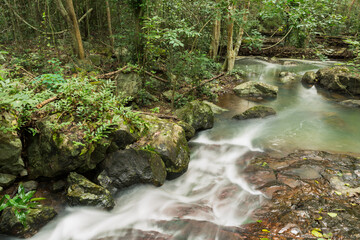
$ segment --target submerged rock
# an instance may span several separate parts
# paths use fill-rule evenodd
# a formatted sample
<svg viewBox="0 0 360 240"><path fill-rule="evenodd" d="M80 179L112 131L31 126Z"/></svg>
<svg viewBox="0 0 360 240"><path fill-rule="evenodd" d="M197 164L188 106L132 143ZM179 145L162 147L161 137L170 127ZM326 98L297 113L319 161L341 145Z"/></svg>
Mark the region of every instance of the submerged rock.
<svg viewBox="0 0 360 240"><path fill-rule="evenodd" d="M278 87L264 83L258 82L250 81L241 84L237 86L233 89L236 95L240 97L257 97L272 98L276 98L277 96L278 91Z"/></svg>
<svg viewBox="0 0 360 240"><path fill-rule="evenodd" d="M356 100L350 99L352 100L345 100L339 103L345 106L352 107L360 108L360 100Z"/></svg>
<svg viewBox="0 0 360 240"><path fill-rule="evenodd" d="M53 219L57 214L55 210L52 207L43 206L33 209L32 208L28 210L29 212L26 217L26 222L27 226L24 226L17 218L14 212L14 208L9 208L4 209L0 217L0 233L3 233L9 235L26 238L30 237L37 233L42 227Z"/></svg>
<svg viewBox="0 0 360 240"><path fill-rule="evenodd" d="M4 111L2 113L0 109L0 127L1 125L0 132L0 173L6 174L10 174L15 176L22 175L25 170L25 166L21 156L22 147L22 143L14 127L17 125L16 116L10 112Z"/></svg>
<svg viewBox="0 0 360 240"><path fill-rule="evenodd" d="M146 150L141 150L127 149L115 152L109 155L104 163L104 169L97 178L100 184L114 193L119 190L132 185L143 183L149 183L160 187L164 182L166 178L166 172L165 165L159 155L154 152Z"/></svg>
<svg viewBox="0 0 360 240"><path fill-rule="evenodd" d="M143 116L143 118L149 125L149 129L143 133L144 135L142 139L135 144L139 148L151 149L160 155L162 160L165 164L167 173L167 178L172 178L176 177L180 175L186 171L190 160L190 155L185 133L184 129L180 126L168 120L160 119L155 117L147 116Z"/></svg>
<svg viewBox="0 0 360 240"><path fill-rule="evenodd" d="M360 235L358 228L360 221L360 201L358 197L360 193L360 157L342 154L335 154L319 151L297 151L285 157L274 157L265 154L253 158L243 172L246 180L270 199L254 212L254 218L261 220L257 223L246 225L247 230L255 232L259 229L267 229L273 238L305 239L318 238L332 236L331 239L359 239Z"/></svg>
<svg viewBox="0 0 360 240"><path fill-rule="evenodd" d="M268 116L275 115L276 113L276 112L273 108L259 105L261 106L255 106L253 107L248 109L242 113L237 115L233 116L234 119L241 120L251 119L258 118L264 118Z"/></svg>
<svg viewBox="0 0 360 240"><path fill-rule="evenodd" d="M338 67L324 68L319 70L316 74L316 81L319 86L323 87L328 90L342 93L347 94L360 95L360 76L359 72L351 72L348 68L344 67L336 66Z"/></svg>
<svg viewBox="0 0 360 240"><path fill-rule="evenodd" d="M176 112L176 116L180 119L191 125L196 131L208 129L213 127L214 121L214 114L210 106L207 104L203 102L197 100L189 103L180 109L179 108Z"/></svg>
<svg viewBox="0 0 360 240"><path fill-rule="evenodd" d="M66 195L68 202L71 206L94 206L101 207L107 209L112 209L115 204L114 200L110 192L106 189L101 186L97 185L89 180L83 176L74 172L71 172L67 179L69 186L67 190L67 195Z"/></svg>

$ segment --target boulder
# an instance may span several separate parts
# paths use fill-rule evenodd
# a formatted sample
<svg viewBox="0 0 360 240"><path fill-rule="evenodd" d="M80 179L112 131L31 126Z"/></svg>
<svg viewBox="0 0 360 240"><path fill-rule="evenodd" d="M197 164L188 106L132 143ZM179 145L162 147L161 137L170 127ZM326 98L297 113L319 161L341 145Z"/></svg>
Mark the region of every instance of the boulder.
<svg viewBox="0 0 360 240"><path fill-rule="evenodd" d="M27 181L22 184L24 188L24 192L27 192L35 190L38 188L39 183L35 181L31 180L32 181Z"/></svg>
<svg viewBox="0 0 360 240"><path fill-rule="evenodd" d="M184 129L186 138L188 141L195 136L196 131L195 130L191 125L183 121L178 121L180 122L176 123Z"/></svg>
<svg viewBox="0 0 360 240"><path fill-rule="evenodd" d="M280 78L280 82L286 84L291 83L299 79L299 77L296 73L288 72L280 72L279 76Z"/></svg>
<svg viewBox="0 0 360 240"><path fill-rule="evenodd" d="M4 187L5 188L9 186L16 180L16 176L10 174L6 174L0 173L0 187Z"/></svg>
<svg viewBox="0 0 360 240"><path fill-rule="evenodd" d="M189 103L188 103L183 107L177 110L175 113L178 118L191 125L196 131L201 130L212 128L214 123L214 114L210 106L207 104L201 101L196 100Z"/></svg>
<svg viewBox="0 0 360 240"><path fill-rule="evenodd" d="M205 101L202 102L206 104L210 107L214 114L221 114L221 113L229 111L230 110L222 108L211 102Z"/></svg>
<svg viewBox="0 0 360 240"><path fill-rule="evenodd" d="M162 93L162 94L165 98L167 101L171 101L173 97L173 91L171 90L169 90ZM175 95L176 97L176 92Z"/></svg>
<svg viewBox="0 0 360 240"><path fill-rule="evenodd" d="M98 54L90 54L89 57L90 61L96 66L100 66L102 61L102 56Z"/></svg>
<svg viewBox="0 0 360 240"><path fill-rule="evenodd" d="M17 133L14 129L17 124L16 116L10 112L6 111L0 113L0 173L10 174L15 176L20 175L25 171L24 163L21 157L22 145L20 138Z"/></svg>
<svg viewBox="0 0 360 240"><path fill-rule="evenodd" d="M0 219L0 232L5 234L19 237L26 238L30 237L37 233L40 229L42 227L53 219L57 214L53 207L42 206L37 208L32 209L32 208L28 210L29 212L26 217L26 222L27 226L24 226L17 218L14 212L14 209L9 207L3 210Z"/></svg>
<svg viewBox="0 0 360 240"><path fill-rule="evenodd" d="M342 93L356 95L360 95L360 73L358 72L356 73L349 70L348 68L340 66L335 67L327 68L320 69L316 74L316 79L317 85L321 86L328 90L337 92Z"/></svg>
<svg viewBox="0 0 360 240"><path fill-rule="evenodd" d="M166 172L165 165L160 156L156 152L145 150L125 149L127 150L120 150L109 155L103 164L104 169L97 178L100 184L114 193L118 190L125 188L129 186L142 183L143 184L149 183L160 187L164 182L166 178Z"/></svg>
<svg viewBox="0 0 360 240"><path fill-rule="evenodd" d="M74 172L71 172L67 179L69 187L68 187L66 196L68 201L69 205L74 206L94 206L103 208L108 209L112 209L115 204L114 200L110 192L106 189L101 186L97 185L89 180L83 176Z"/></svg>
<svg viewBox="0 0 360 240"><path fill-rule="evenodd" d="M304 83L310 85L314 85L316 82L316 73L312 71L308 71L310 72L306 72L303 76L302 79L302 83Z"/></svg>
<svg viewBox="0 0 360 240"><path fill-rule="evenodd" d="M148 116L142 116L144 120L148 123L148 129L143 132L143 138L135 144L140 148L147 148L149 147L159 154L165 164L167 173L167 178L172 178L184 173L187 169L190 158L189 154L189 150L184 129L180 126L168 120L160 119L156 117Z"/></svg>
<svg viewBox="0 0 360 240"><path fill-rule="evenodd" d="M345 100L339 103L345 106L352 107L360 108L360 100L357 100L352 99L348 100Z"/></svg>
<svg viewBox="0 0 360 240"><path fill-rule="evenodd" d="M233 116L234 119L241 120L251 119L258 118L264 118L268 116L275 115L276 113L276 112L273 108L259 105L261 106L255 106L253 107L248 109L242 113L237 115Z"/></svg>
<svg viewBox="0 0 360 240"><path fill-rule="evenodd" d="M142 80L140 76L136 73L133 72L129 73L122 73L118 74L115 80L117 84L117 92L121 95L119 96L137 98L138 94L142 87Z"/></svg>
<svg viewBox="0 0 360 240"><path fill-rule="evenodd" d="M53 177L68 173L72 171L85 172L93 169L101 162L105 159L105 158L110 145L113 152L137 140L136 136L130 132L129 126L124 123L118 125L109 137L103 139L97 143L91 145L86 143L84 139L84 131L73 123L56 131L51 127L57 118L55 114L36 123L37 127L41 133L30 137L27 151L29 163L29 173L32 178L36 178L40 176L49 177ZM77 144L78 141L82 144Z"/></svg>
<svg viewBox="0 0 360 240"><path fill-rule="evenodd" d="M274 86L264 83L252 81L251 81L240 84L233 89L236 95L240 97L257 97L272 98L276 98L277 96L278 91L278 87Z"/></svg>

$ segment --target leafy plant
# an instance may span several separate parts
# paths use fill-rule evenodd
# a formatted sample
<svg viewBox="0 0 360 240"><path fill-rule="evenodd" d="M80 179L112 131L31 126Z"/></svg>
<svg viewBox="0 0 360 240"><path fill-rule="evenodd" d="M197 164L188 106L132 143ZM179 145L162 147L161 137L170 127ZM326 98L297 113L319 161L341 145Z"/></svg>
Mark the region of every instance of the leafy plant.
<svg viewBox="0 0 360 240"><path fill-rule="evenodd" d="M12 198L8 195L6 194L0 201L0 212L4 210L5 208L10 207L13 209L14 213L17 218L23 225L25 227L27 226L26 219L27 216L30 211L31 208L36 208L40 204L36 202L38 201L46 199L44 198L32 198L36 191L30 191L26 193L22 184L20 184L18 188L18 193Z"/></svg>

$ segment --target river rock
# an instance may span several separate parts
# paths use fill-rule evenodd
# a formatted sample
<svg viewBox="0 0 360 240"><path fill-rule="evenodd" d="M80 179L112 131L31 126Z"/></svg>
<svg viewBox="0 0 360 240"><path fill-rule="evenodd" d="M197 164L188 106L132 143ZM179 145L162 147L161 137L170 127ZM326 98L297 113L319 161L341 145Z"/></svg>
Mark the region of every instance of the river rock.
<svg viewBox="0 0 360 240"><path fill-rule="evenodd" d="M135 135L131 133L129 127L125 124L119 124L113 131L109 138L105 138L97 143L90 145L85 142L84 138L84 133L74 122L56 131L51 127L57 117L54 115L37 122L37 127L41 133L30 137L27 151L29 162L29 173L32 178L36 178L40 176L49 177L53 177L68 173L72 171L85 172L93 169L101 162L105 159L107 151L111 144L112 150L115 151L120 148L135 141L136 139ZM76 144L77 141L85 145Z"/></svg>
<svg viewBox="0 0 360 240"><path fill-rule="evenodd" d="M165 164L167 173L167 178L172 178L176 177L180 175L186 171L189 163L190 158L189 154L189 150L184 129L180 126L168 120L160 119L156 117L148 116L142 116L149 126L148 130L143 132L143 138L134 144L137 145L137 148L149 148L156 152L160 155L162 159Z"/></svg>
<svg viewBox="0 0 360 240"><path fill-rule="evenodd" d="M97 178L100 184L114 193L119 190L129 186L141 183L149 183L160 187L164 182L166 178L166 170L165 165L160 156L156 152L145 150L125 149L127 150L120 150L109 155L103 164L104 169Z"/></svg>
<svg viewBox="0 0 360 240"><path fill-rule="evenodd" d="M351 99L349 100L345 100L339 103L345 106L352 107L360 108L360 100L355 100Z"/></svg>
<svg viewBox="0 0 360 240"><path fill-rule="evenodd" d="M24 192L26 193L27 192L32 191L37 189L39 184L38 183L38 182L31 180L32 181L27 181L22 184L24 188Z"/></svg>
<svg viewBox="0 0 360 240"><path fill-rule="evenodd" d="M259 97L272 98L276 98L277 96L278 91L278 87L264 83L252 81L251 81L240 84L233 89L236 95L240 97Z"/></svg>
<svg viewBox="0 0 360 240"><path fill-rule="evenodd" d="M69 187L68 187L66 196L69 204L72 206L95 206L107 209L112 209L115 204L114 200L110 192L106 189L101 186L97 185L89 180L83 176L74 172L71 172L67 179Z"/></svg>
<svg viewBox="0 0 360 240"><path fill-rule="evenodd" d="M117 92L121 95L119 96L137 98L138 94L142 87L142 80L140 76L136 73L132 72L128 73L122 73L118 74L115 80L117 84Z"/></svg>
<svg viewBox="0 0 360 240"><path fill-rule="evenodd" d="M30 237L37 233L40 229L42 227L53 219L57 214L54 208L46 206L41 206L37 208L32 208L28 209L29 212L26 217L26 222L27 226L25 227L16 217L13 208L9 208L4 209L0 217L0 232L5 234L19 237L26 238Z"/></svg>
<svg viewBox="0 0 360 240"><path fill-rule="evenodd" d="M178 121L180 122L176 123L184 129L186 138L188 141L195 136L196 131L195 130L191 125L183 121Z"/></svg>
<svg viewBox="0 0 360 240"><path fill-rule="evenodd" d="M258 118L264 118L268 116L275 115L276 113L276 112L273 108L259 105L261 106L255 106L248 109L242 113L237 115L233 116L234 119L241 120L251 119Z"/></svg>
<svg viewBox="0 0 360 240"><path fill-rule="evenodd" d="M318 85L328 90L346 94L360 95L360 73L350 71L347 67L335 66L337 67L325 68L321 69L316 73L317 77L316 80Z"/></svg>
<svg viewBox="0 0 360 240"><path fill-rule="evenodd" d="M17 122L15 114L7 111L2 111L2 113L0 109L0 173L15 175L16 176L20 174L25 171L24 163L21 157L22 143L15 129Z"/></svg>
<svg viewBox="0 0 360 240"><path fill-rule="evenodd" d="M176 112L176 116L180 119L186 122L192 126L196 131L208 129L213 127L214 121L214 114L210 106L207 104L201 101L196 100L187 104L183 107L182 108L177 110Z"/></svg>
<svg viewBox="0 0 360 240"><path fill-rule="evenodd" d="M316 76L317 76L315 72L311 71L309 71L305 73L302 78L302 83L309 85L314 85L316 82Z"/></svg>
<svg viewBox="0 0 360 240"><path fill-rule="evenodd" d="M280 72L279 75L280 79L279 79L281 83L288 84L293 82L299 79L299 77L296 73L288 72Z"/></svg>
<svg viewBox="0 0 360 240"><path fill-rule="evenodd" d="M254 212L254 218L261 220L256 223L247 225L246 229L251 232L257 232L262 229L267 229L273 238L304 239L319 238L320 234L324 237L332 235L331 239L358 239L360 235L358 229L360 221L360 201L358 197L360 193L360 155L337 154L320 151L298 151L283 157L276 157L265 154L260 156L256 155L249 162L242 175L251 184L270 199ZM314 229L319 232L319 236L315 236Z"/></svg>
<svg viewBox="0 0 360 240"><path fill-rule="evenodd" d="M202 102L206 104L210 107L214 114L221 114L221 113L229 111L230 110L222 108L211 102L205 101Z"/></svg>

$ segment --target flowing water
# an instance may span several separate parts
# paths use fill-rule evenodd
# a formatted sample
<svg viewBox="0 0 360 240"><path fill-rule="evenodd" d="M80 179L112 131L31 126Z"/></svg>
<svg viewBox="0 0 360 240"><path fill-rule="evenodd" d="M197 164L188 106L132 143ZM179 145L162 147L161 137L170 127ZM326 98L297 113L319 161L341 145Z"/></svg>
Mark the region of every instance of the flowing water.
<svg viewBox="0 0 360 240"><path fill-rule="evenodd" d="M280 83L278 77L279 71L288 71L302 74L306 71L314 71L331 63L298 61L296 65L285 66L252 59L242 59L237 62L237 67L246 71L248 79L273 84L279 86L279 94L277 99L262 104L273 107L278 113L276 116L257 120L235 121L230 117L258 103L241 99L231 94L221 97L219 104L231 111L219 116L213 129L201 132L191 143L191 160L188 171L179 178L167 182L160 188L149 186L137 186L123 191L117 196L115 208L109 212L87 208L69 208L31 239L52 240L127 239L226 239L221 233L221 229L236 227L252 221L251 214L264 200L264 196L247 184L241 175L241 171L246 165L246 160L255 152L269 151L273 153L284 154L299 149L326 150L345 152L360 152L360 110L339 105L336 101L325 94L320 94L315 87L305 88L298 82L289 85Z"/></svg>

